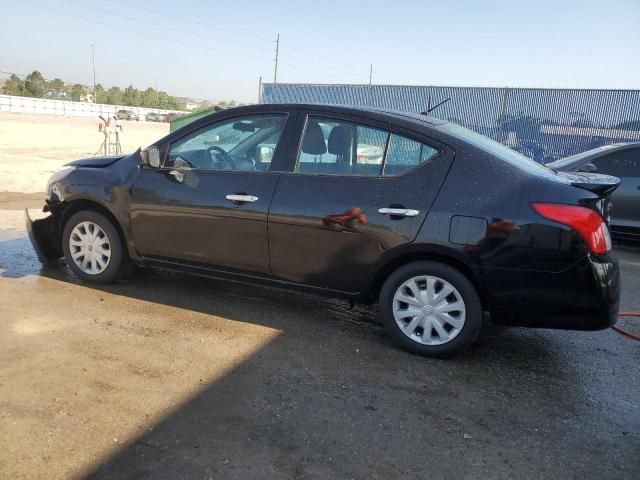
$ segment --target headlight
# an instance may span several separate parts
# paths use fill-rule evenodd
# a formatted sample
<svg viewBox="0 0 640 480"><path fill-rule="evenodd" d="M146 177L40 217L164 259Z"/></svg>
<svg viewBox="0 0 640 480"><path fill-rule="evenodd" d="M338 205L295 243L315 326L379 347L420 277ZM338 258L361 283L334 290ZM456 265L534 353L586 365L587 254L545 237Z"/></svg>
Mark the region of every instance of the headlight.
<svg viewBox="0 0 640 480"><path fill-rule="evenodd" d="M68 176L77 167L67 167L63 169L56 172L49 178L46 189L48 197L52 200L57 201L63 201L64 199L60 188L58 182Z"/></svg>

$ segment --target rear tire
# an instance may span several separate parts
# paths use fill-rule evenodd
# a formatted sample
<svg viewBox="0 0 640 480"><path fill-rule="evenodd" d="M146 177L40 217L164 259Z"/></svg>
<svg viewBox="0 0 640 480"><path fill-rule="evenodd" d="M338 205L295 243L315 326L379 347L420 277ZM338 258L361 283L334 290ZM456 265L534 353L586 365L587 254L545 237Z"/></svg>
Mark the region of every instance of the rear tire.
<svg viewBox="0 0 640 480"><path fill-rule="evenodd" d="M466 276L451 266L435 261L417 261L401 267L390 275L381 289L379 303L385 329L401 347L411 352L430 357L447 357L468 347L478 336L482 323L482 306L476 289Z"/></svg>
<svg viewBox="0 0 640 480"><path fill-rule="evenodd" d="M102 284L113 282L125 269L127 263L121 239L116 228L108 218L98 212L88 210L75 213L66 223L63 230L62 239L63 250L66 263L76 276L87 282Z"/></svg>

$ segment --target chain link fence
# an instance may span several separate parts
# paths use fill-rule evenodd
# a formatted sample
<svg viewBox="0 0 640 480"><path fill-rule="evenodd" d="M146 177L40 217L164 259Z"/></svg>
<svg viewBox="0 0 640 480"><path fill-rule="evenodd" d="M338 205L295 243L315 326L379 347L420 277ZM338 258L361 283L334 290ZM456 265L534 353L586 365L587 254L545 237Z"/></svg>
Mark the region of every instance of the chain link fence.
<svg viewBox="0 0 640 480"><path fill-rule="evenodd" d="M540 162L545 163L606 144L640 141L640 90L598 90L564 89L461 87L427 86L278 84L267 83L261 85L260 103L315 103L369 106L413 112L422 112L439 104L432 112L434 116L459 124L502 143Z"/></svg>

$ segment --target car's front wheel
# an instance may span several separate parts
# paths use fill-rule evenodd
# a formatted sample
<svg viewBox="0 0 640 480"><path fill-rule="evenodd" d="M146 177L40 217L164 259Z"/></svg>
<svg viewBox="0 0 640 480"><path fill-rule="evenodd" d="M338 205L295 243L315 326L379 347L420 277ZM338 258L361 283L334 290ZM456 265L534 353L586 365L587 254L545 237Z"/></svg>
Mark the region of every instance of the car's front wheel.
<svg viewBox="0 0 640 480"><path fill-rule="evenodd" d="M427 356L440 357L448 356L466 347L477 338L482 322L482 309L480 300L475 288L466 276L451 266L436 261L416 261L400 268L391 274L382 287L379 302L385 328L394 339L404 348L412 352Z"/></svg>
<svg viewBox="0 0 640 480"><path fill-rule="evenodd" d="M125 256L119 234L110 220L100 213L93 211L81 211L76 213L66 222L63 232L62 244L66 262L70 269L82 280L95 283L109 283L116 279L119 274L123 269L125 262Z"/></svg>

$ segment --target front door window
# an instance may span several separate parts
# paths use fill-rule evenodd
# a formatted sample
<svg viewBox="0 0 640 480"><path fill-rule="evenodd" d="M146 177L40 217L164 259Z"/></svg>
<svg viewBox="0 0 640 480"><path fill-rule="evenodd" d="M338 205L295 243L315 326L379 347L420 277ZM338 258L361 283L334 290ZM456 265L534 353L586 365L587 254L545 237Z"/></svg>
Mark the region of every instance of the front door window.
<svg viewBox="0 0 640 480"><path fill-rule="evenodd" d="M263 171L269 170L272 155L277 145L284 128L285 120L285 115L251 115L224 120L202 128L173 143L170 148L163 166L167 168L176 168L185 167L197 169L218 170Z"/></svg>

